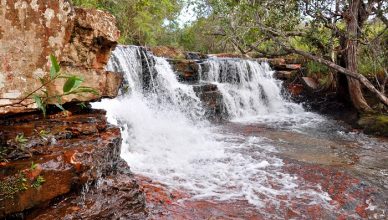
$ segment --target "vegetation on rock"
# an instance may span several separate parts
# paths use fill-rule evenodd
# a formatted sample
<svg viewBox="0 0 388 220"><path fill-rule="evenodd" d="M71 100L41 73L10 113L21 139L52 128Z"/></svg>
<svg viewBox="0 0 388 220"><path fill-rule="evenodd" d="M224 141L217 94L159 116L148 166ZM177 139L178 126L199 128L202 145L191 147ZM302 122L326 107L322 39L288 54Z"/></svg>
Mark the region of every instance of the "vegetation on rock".
<svg viewBox="0 0 388 220"><path fill-rule="evenodd" d="M40 174L39 164L36 164L32 162L31 167L28 169L19 171L16 175L10 176L0 181L0 197L3 199L11 199L17 194L30 188L38 189L45 181L44 177L38 174Z"/></svg>

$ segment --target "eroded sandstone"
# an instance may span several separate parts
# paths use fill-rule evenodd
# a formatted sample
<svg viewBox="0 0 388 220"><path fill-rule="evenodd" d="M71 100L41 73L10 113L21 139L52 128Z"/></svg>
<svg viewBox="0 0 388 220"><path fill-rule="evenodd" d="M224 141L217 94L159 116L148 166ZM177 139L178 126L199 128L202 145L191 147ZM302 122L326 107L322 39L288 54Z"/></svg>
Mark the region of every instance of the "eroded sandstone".
<svg viewBox="0 0 388 220"><path fill-rule="evenodd" d="M107 82L116 82L119 76L103 71L112 50L116 46L119 35L115 18L110 14L97 10L78 8L74 9L68 0L26 0L12 1L2 0L0 10L0 114L25 112L33 110L37 107L31 97L24 100L30 93L40 88L42 84L39 78L48 78L50 66L49 59L50 54L55 55L61 64L63 73L78 76L84 79L84 86L88 86L97 90L99 94L85 93L81 95L70 95L62 98L63 103L74 101L89 101L98 99L102 97L113 97L117 95L117 91L120 84L107 84ZM45 87L49 94L62 94L62 88L65 80L57 80ZM41 90L37 90L36 94L41 94Z"/></svg>

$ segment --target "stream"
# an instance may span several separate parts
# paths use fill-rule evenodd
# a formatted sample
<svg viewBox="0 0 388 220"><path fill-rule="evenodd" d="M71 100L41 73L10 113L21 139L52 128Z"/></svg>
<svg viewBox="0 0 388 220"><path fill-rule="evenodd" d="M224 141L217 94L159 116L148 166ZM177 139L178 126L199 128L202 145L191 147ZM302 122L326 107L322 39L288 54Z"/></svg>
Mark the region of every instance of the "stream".
<svg viewBox="0 0 388 220"><path fill-rule="evenodd" d="M109 121L122 127L123 142L121 155L144 185L156 187L159 194L168 194L168 199L149 198L150 219L363 219L387 219L388 203L388 143L386 139L369 137L351 129L345 124L306 110L299 104L292 103L282 91L282 82L273 78L273 73L268 64L247 60L222 58L210 58L202 61L199 84L215 84L222 95L223 110L228 120L213 123L207 119L205 108L193 89L193 84L178 81L177 75L165 58L156 57L135 46L117 46L106 69L125 73L125 89L118 98L94 103L93 107L106 109Z"/></svg>

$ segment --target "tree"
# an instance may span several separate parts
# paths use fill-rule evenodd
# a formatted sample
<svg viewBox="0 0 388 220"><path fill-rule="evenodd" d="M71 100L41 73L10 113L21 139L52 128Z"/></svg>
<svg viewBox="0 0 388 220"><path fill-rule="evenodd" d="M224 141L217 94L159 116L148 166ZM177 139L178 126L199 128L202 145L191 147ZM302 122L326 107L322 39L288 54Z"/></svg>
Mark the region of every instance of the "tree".
<svg viewBox="0 0 388 220"><path fill-rule="evenodd" d="M116 17L121 34L120 43L140 45L157 45L160 39L165 35L168 28L166 24L170 21L174 21L179 14L183 6L182 0L73 0L73 4L77 6L90 7L108 11Z"/></svg>
<svg viewBox="0 0 388 220"><path fill-rule="evenodd" d="M289 53L295 53L325 65L347 76L348 88L348 93L355 108L361 112L372 110L364 98L361 88L360 83L378 98L384 105L388 106L388 98L379 90L375 88L369 80L358 72L359 44L367 44L365 36L365 23L370 21L375 16L387 25L386 13L388 5L384 1L374 0L291 0L282 1L270 0L209 0L204 3L210 6L213 14L223 20L223 31L227 40L239 51L244 54L251 51L255 51L261 54L266 54L271 51L270 55L283 55ZM308 43L309 48L299 47L301 42ZM316 34L318 32L327 33L323 37ZM339 62L338 56L345 62ZM386 27L383 32L387 31Z"/></svg>

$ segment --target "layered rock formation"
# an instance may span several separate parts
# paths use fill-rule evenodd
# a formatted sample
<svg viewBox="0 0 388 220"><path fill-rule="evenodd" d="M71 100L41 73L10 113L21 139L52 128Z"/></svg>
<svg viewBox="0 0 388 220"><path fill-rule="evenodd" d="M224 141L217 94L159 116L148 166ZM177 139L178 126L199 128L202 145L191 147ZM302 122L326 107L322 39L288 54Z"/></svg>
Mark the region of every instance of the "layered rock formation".
<svg viewBox="0 0 388 220"><path fill-rule="evenodd" d="M108 124L104 111L90 109L88 104L77 104L107 97L116 97L123 78L122 74L104 71L112 50L116 47L119 34L113 15L98 10L73 8L68 0L22 0L16 1L2 0L0 5L0 218L31 219L64 219L97 218L101 219L118 218L143 218L146 214L144 196L125 163L120 158L121 136L119 128ZM35 111L37 106L29 95L33 93L41 94L43 88L50 94L61 94L65 79L58 79L42 87L42 83L39 78L50 79L50 65L49 58L51 54L56 56L60 64L62 74L74 75L84 80L82 85L95 89L99 94L86 93L65 96L61 99L67 112L61 112L55 108L48 108L48 115L44 119L41 113ZM119 215L115 212L119 206L122 210Z"/></svg>
<svg viewBox="0 0 388 220"><path fill-rule="evenodd" d="M111 51L115 46L119 36L119 32L115 24L115 18L107 13L98 10L74 9L67 0L51 0L47 1L27 0L25 1L1 1L0 14L0 114L9 113L15 113L33 110L36 106L28 94L36 90L42 85L39 78L48 78L50 66L49 61L49 54L55 55L60 62L64 73L78 76L84 79L83 85L96 89L100 95L93 94L73 95L63 97L62 103L66 103L74 100L79 101L87 101L94 100L104 97L116 97L119 83L123 79L117 74L113 74L103 70L108 61ZM65 80L60 79L42 88L47 90L49 94L60 94ZM37 90L38 95L42 90Z"/></svg>
<svg viewBox="0 0 388 220"><path fill-rule="evenodd" d="M142 193L130 174L126 164L120 157L121 138L120 129L107 123L104 110L70 109L74 114L65 116L61 114L51 115L45 119L33 114L8 118L0 123L1 136L8 147L4 151L7 161L0 164L0 177L1 181L0 188L0 218L10 214L24 211L33 208L40 207L38 211L33 209L23 214L29 218L44 219L56 219L60 217L81 215L81 210L84 209L83 218L114 216L115 209L110 209L107 204L125 206L127 211L119 213L123 215L145 215L145 203ZM22 134L25 142L14 138ZM84 189L84 197L79 195L81 189ZM57 199L60 195L66 197ZM103 205L107 210L101 209ZM61 204L58 209L57 203ZM93 186L99 184L98 188Z"/></svg>

